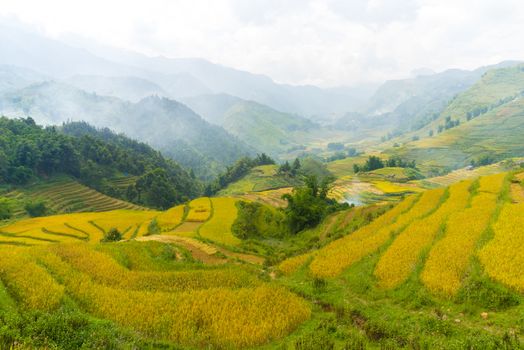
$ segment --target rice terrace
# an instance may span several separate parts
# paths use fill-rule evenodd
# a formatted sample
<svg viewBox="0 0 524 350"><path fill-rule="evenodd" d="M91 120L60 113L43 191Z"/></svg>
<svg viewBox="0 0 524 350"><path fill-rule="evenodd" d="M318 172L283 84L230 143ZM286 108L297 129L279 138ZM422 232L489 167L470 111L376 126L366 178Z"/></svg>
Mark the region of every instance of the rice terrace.
<svg viewBox="0 0 524 350"><path fill-rule="evenodd" d="M524 46L520 45L524 28L524 5L518 1L376 1L308 0L302 1L158 0L126 2L5 0L0 7L0 350L155 349L366 350L524 350Z"/></svg>

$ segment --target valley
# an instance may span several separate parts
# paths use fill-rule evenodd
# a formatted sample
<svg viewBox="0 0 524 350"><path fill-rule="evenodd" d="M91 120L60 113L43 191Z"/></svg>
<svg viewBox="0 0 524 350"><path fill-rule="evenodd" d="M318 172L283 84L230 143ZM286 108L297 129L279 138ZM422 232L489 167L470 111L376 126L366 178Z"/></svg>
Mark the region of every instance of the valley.
<svg viewBox="0 0 524 350"><path fill-rule="evenodd" d="M202 18L174 34L151 23L133 29L134 49L102 45L86 37L51 35L0 20L0 349L218 349L333 350L395 349L518 350L524 347L524 62L498 59L503 54L472 60L461 69L428 59L438 70L411 66L410 60L391 62L372 44L363 55L344 56L341 48L328 56L310 46L312 40L343 37L338 28L322 37L296 41L312 50L306 63L296 46L285 47L285 57L298 57L286 66L278 65L280 52L267 45L246 46L240 56L235 45L248 38L255 41L256 28L275 25L273 20L287 11L274 3L276 9L255 20L244 13L252 4L227 17L228 26L244 20L243 31L230 36L227 47L216 37L223 8L214 8L213 16ZM180 57L180 38L200 26L214 28L199 39L222 53L209 59ZM244 67L266 49L272 55L257 58L257 64L280 73L279 79L218 63L226 57ZM332 86L333 76L331 65L344 67L339 73L346 85ZM331 6L321 2L307 7L322 14ZM286 83L291 76L302 77L299 84ZM365 22L376 5L366 7ZM321 63L322 73L307 69ZM310 26L308 21L292 24L299 28ZM384 30L377 24L370 32Z"/></svg>

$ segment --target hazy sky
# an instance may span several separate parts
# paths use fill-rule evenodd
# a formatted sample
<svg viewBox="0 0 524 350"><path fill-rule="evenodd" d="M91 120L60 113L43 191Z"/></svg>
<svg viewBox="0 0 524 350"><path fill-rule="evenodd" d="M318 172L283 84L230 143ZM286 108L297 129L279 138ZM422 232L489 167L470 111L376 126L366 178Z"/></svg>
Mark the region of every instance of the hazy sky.
<svg viewBox="0 0 524 350"><path fill-rule="evenodd" d="M103 43L152 55L164 55L170 57L200 57L229 66L267 75L280 82L299 84L309 83L324 86L346 85L408 76L413 69L424 67L437 71L452 67L472 68L509 59L524 59L524 1L520 0L290 0L150 0L144 1L122 0L0 0L0 15L17 19L36 27L40 32L56 38L77 35Z"/></svg>

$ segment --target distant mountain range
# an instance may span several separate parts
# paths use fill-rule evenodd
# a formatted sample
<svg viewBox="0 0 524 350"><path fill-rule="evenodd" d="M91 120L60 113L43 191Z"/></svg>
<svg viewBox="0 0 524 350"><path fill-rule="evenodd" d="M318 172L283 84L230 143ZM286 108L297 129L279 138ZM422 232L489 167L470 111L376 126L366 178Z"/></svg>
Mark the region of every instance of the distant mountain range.
<svg viewBox="0 0 524 350"><path fill-rule="evenodd" d="M79 48L17 28L0 24L0 112L10 117L30 115L42 124L58 124L70 120L83 120L100 127L109 127L153 146L195 172L201 178L210 178L241 157L264 151L279 159L294 157L298 150L324 150L328 142L341 142L347 145L371 145L384 149L428 136L431 130L436 134L439 125L445 125L447 117L459 110L457 103L496 69L518 65L511 61L472 70L451 69L437 74L424 69L409 79L388 81L378 87L371 85L325 89L313 86L294 86L276 83L268 77L218 65L202 59L153 57L89 44ZM509 91L503 83L483 95L509 98ZM467 104L471 110L484 104L481 97Z"/></svg>

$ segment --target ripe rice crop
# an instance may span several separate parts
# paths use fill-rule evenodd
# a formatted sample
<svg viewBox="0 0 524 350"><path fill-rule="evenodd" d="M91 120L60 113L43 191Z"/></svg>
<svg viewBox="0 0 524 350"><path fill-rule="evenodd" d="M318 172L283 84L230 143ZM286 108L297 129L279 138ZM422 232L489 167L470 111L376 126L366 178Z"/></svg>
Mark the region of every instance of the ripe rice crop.
<svg viewBox="0 0 524 350"><path fill-rule="evenodd" d="M201 237L225 244L232 245L238 245L241 240L234 236L231 231L231 227L236 219L237 217L237 209L236 204L237 200L233 198L212 198L213 212L212 218L200 227L199 232Z"/></svg>
<svg viewBox="0 0 524 350"><path fill-rule="evenodd" d="M481 262L490 277L524 293L524 275L523 271L524 263L524 231L524 203L512 204L508 202L503 208L497 221L493 226L494 234L493 239L484 246L478 254Z"/></svg>
<svg viewBox="0 0 524 350"><path fill-rule="evenodd" d="M307 262L310 258L314 256L314 254L312 253L305 253L307 254L303 254L289 258L283 261L278 265L278 270L283 273L282 274L286 275L290 275L294 273Z"/></svg>
<svg viewBox="0 0 524 350"><path fill-rule="evenodd" d="M98 283L114 287L133 290L168 291L203 289L221 287L236 288L253 286L259 283L249 274L237 267L233 268L216 270L202 270L167 272L145 271L130 271L109 256L84 244L75 244L73 245L54 245L50 250L61 258L75 269L89 276Z"/></svg>
<svg viewBox="0 0 524 350"><path fill-rule="evenodd" d="M143 211L121 210L116 211L102 213L100 216L96 216L92 221L95 225L100 227L106 232L113 228L117 229L122 233L129 229L128 228L137 226L141 224L145 225L146 227L150 220L152 220L160 212L152 211Z"/></svg>
<svg viewBox="0 0 524 350"><path fill-rule="evenodd" d="M192 200L189 204L190 209L188 214L185 221L196 222L204 222L208 220L211 214L211 200L207 197L203 197Z"/></svg>
<svg viewBox="0 0 524 350"><path fill-rule="evenodd" d="M386 181L374 181L373 184L378 190L387 194L392 194L406 192L419 192L420 190L419 188L412 186L406 185L402 185Z"/></svg>
<svg viewBox="0 0 524 350"><path fill-rule="evenodd" d="M310 307L306 302L283 288L268 284L253 287L236 289L218 288L169 293L160 291L129 290L98 284L87 275L77 271L55 255L43 252L37 258L64 283L66 290L79 304L86 311L98 317L109 319L120 325L131 328L147 337L159 340L169 340L188 347L244 348L261 344L284 336L310 317Z"/></svg>
<svg viewBox="0 0 524 350"><path fill-rule="evenodd" d="M94 249L109 255L123 266L131 270L144 271L163 271L172 269L180 262L178 259L178 248L171 245L155 241L129 241L116 244L106 244L96 245Z"/></svg>
<svg viewBox="0 0 524 350"><path fill-rule="evenodd" d="M160 214L156 217L158 224L163 231L168 231L173 229L181 223L183 219L185 209L186 205L178 205Z"/></svg>
<svg viewBox="0 0 524 350"><path fill-rule="evenodd" d="M435 244L431 250L421 275L421 279L425 286L432 292L448 296L456 295L469 263L477 242L483 232L487 229L497 206L497 199L504 182L505 174L490 176L480 178L479 194L472 199L471 206L463 211L452 214L446 225L445 236Z"/></svg>
<svg viewBox="0 0 524 350"><path fill-rule="evenodd" d="M94 243L98 243L103 238L104 232L112 228L117 228L122 232L127 232L126 236L129 238L138 225L144 226L144 229L139 230L138 234L141 235L147 232L147 223L161 212L153 211L117 210L115 211L92 213L78 213L57 215L27 219L18 221L14 223L0 228L0 232L2 232L9 235L11 239L21 241L29 236L35 239L40 239L42 243L47 239L49 244L53 241L64 242L71 242L88 241ZM20 240L15 238L20 236Z"/></svg>
<svg viewBox="0 0 524 350"><path fill-rule="evenodd" d="M379 282L379 285L385 288L392 288L397 286L406 280L415 268L422 253L431 244L450 214L458 211L462 211L466 206L470 197L469 189L471 185L471 181L464 181L449 187L449 197L439 208L429 215L414 221L405 228L396 238L377 263L374 273Z"/></svg>
<svg viewBox="0 0 524 350"><path fill-rule="evenodd" d="M49 311L57 307L60 303L64 294L64 288L56 282L46 270L35 263L31 258L26 249L22 248L9 248L9 251L0 251L0 277L8 289L10 293L14 296L18 303L29 309Z"/></svg>
<svg viewBox="0 0 524 350"><path fill-rule="evenodd" d="M320 249L310 265L310 270L313 275L319 277L333 277L338 275L346 268L359 260L366 255L376 251L389 237L391 231L383 229L388 225L394 222L397 217L407 210L414 204L418 197L416 196L410 196L392 209L374 220L369 225L365 226L351 234L333 242Z"/></svg>

